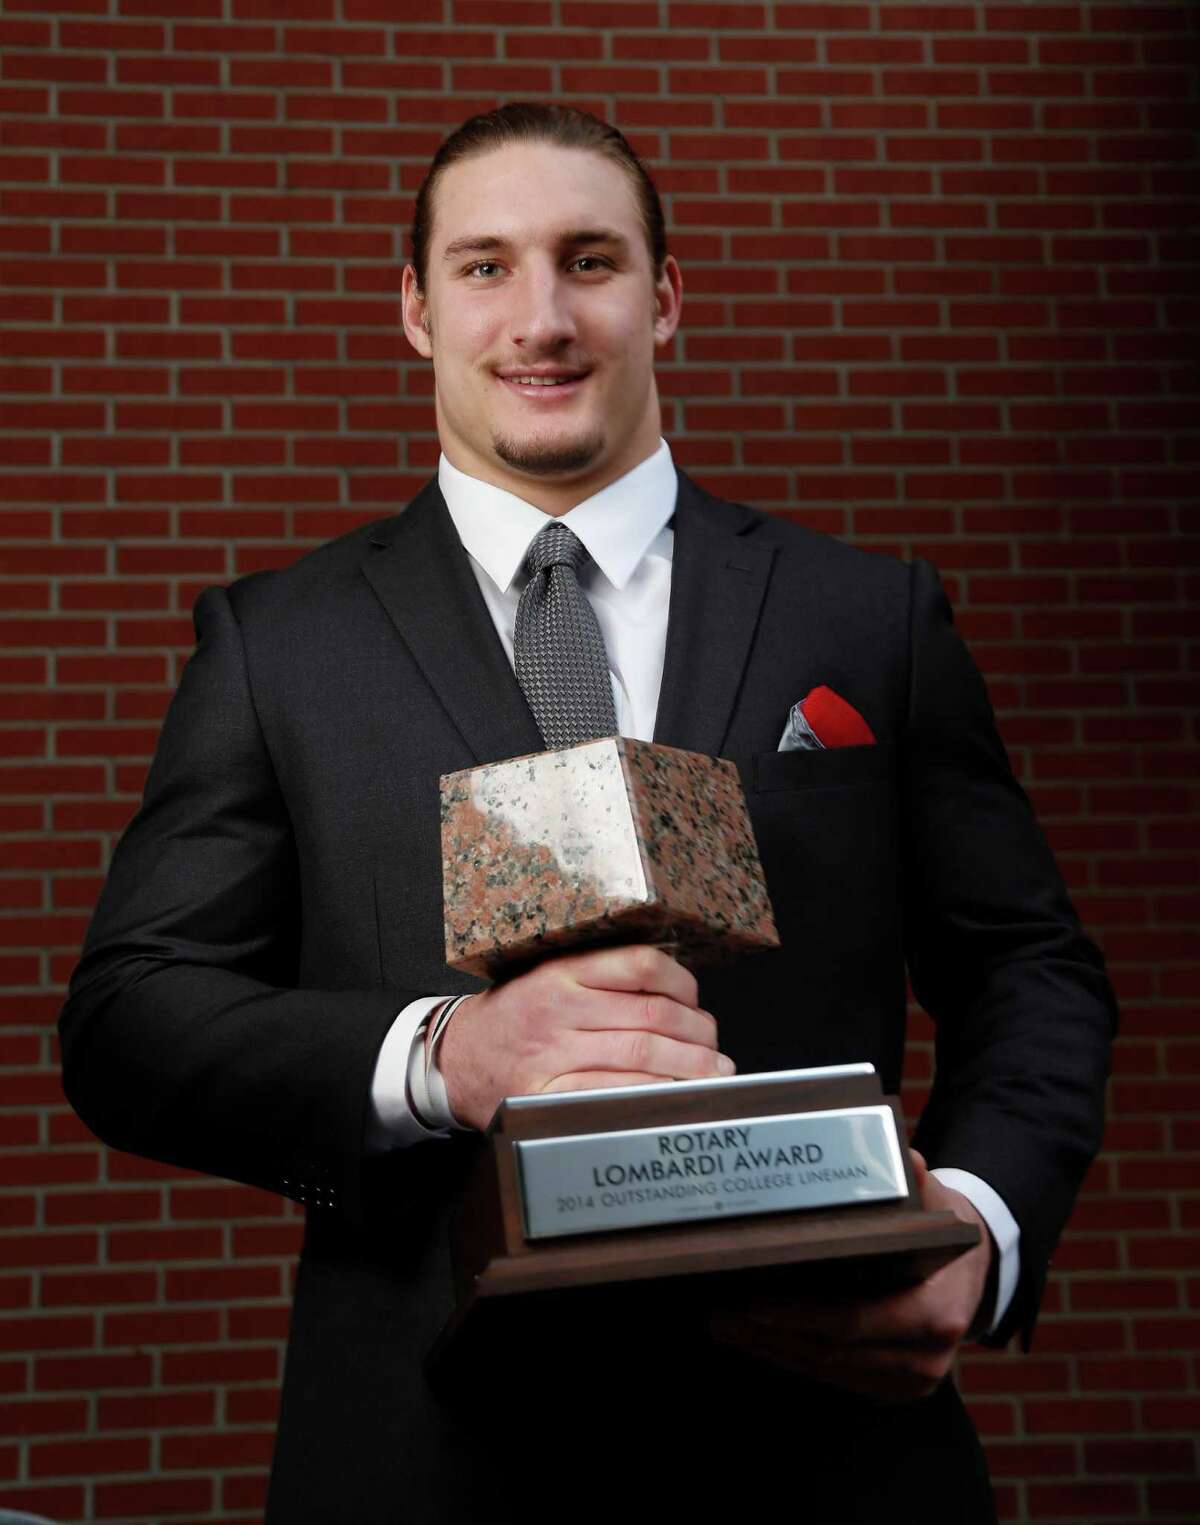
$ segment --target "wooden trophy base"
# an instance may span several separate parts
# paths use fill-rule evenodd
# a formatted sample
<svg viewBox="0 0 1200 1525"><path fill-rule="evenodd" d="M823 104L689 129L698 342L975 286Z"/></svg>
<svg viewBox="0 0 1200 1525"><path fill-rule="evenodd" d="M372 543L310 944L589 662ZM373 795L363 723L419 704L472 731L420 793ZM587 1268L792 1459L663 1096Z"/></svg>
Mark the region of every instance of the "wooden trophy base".
<svg viewBox="0 0 1200 1525"><path fill-rule="evenodd" d="M697 1311L733 1297L793 1291L876 1291L917 1282L978 1243L978 1229L948 1212L929 1212L920 1205L895 1098L884 1098L874 1069L865 1065L810 1071L788 1071L716 1081L506 1099L486 1134L484 1150L451 1232L457 1306L427 1357L426 1374L437 1385L503 1350L507 1330L515 1337L532 1311L556 1303L570 1317L587 1320L590 1310L638 1301L643 1311L661 1297ZM848 1114L873 1112L891 1134L896 1186L894 1199L747 1212L742 1198L706 1217L564 1234L558 1226L532 1229L551 1237L531 1237L533 1181L518 1146L551 1139L542 1156L581 1136L600 1137L596 1158L603 1158L606 1136L619 1137L631 1130L681 1129L744 1133L724 1126L740 1122L802 1138L817 1119L843 1127Z"/></svg>

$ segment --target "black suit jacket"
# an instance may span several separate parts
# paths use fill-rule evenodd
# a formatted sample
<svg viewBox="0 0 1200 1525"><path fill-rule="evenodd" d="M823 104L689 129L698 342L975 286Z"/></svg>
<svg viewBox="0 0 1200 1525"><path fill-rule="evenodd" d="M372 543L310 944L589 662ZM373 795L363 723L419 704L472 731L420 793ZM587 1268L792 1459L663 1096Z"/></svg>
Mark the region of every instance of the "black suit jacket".
<svg viewBox="0 0 1200 1525"><path fill-rule="evenodd" d="M341 1437L339 1476L354 1472L366 1497L411 1498L414 1519L475 1518L481 1415L430 1398L418 1362L449 1308L445 1222L478 1143L465 1135L370 1159L363 1148L371 1078L380 1042L399 1009L414 996L479 988L443 966L437 777L542 746L435 483L400 515L348 534L288 568L205 591L194 610L198 644L167 716L141 808L119 844L61 1017L66 1091L86 1122L111 1145L283 1192L309 1204L277 1458L275 1518L376 1519L318 1502L316 1435ZM998 739L982 681L958 637L933 569L866 553L706 494L681 474L665 667L655 740L735 760L742 775L784 946L701 984L740 1072L867 1059L897 1088L904 1044L905 970L937 1025L937 1078L916 1139L932 1165L955 1164L989 1181L1021 1226L1022 1282L998 1338L1032 1327L1049 1256L1097 1143L1114 1007L1099 954L1081 932L1051 857ZM879 745L817 752L776 751L790 705L824 682L860 709ZM621 1347L621 1385L685 1380L701 1343L689 1328L673 1342L656 1329L657 1365L610 1330L559 1379L571 1393ZM537 1349L548 1362L564 1344L551 1320Z"/></svg>

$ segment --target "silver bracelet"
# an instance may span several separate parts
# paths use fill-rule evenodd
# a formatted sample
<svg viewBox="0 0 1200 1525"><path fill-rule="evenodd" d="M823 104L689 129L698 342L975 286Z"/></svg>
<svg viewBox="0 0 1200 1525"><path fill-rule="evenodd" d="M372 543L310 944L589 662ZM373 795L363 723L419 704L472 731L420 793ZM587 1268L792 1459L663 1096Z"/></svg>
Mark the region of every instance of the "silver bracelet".
<svg viewBox="0 0 1200 1525"><path fill-rule="evenodd" d="M465 995L453 998L444 1005L432 1022L424 1048L423 1089L428 1100L431 1112L437 1116L439 1123L453 1131L473 1131L455 1119L449 1101L445 1080L437 1063L437 1048L451 1018L458 1008L469 997Z"/></svg>
<svg viewBox="0 0 1200 1525"><path fill-rule="evenodd" d="M427 1077L435 1054L437 1045L450 1019L464 1001L468 999L470 995L461 995L451 999L445 1003L436 1017L427 1037L425 1052L425 1072Z"/></svg>

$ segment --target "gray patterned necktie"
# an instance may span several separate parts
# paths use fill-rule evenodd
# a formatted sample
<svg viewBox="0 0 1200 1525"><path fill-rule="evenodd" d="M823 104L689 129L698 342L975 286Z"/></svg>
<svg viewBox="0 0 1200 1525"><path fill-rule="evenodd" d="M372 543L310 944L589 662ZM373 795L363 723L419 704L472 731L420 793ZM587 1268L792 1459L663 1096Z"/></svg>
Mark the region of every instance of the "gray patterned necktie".
<svg viewBox="0 0 1200 1525"><path fill-rule="evenodd" d="M578 571L591 559L585 546L568 526L553 520L535 536L524 563L531 576L520 598L515 622L514 653L516 674L548 749L565 748L585 740L616 734L617 726L607 655L596 616L578 581Z"/></svg>

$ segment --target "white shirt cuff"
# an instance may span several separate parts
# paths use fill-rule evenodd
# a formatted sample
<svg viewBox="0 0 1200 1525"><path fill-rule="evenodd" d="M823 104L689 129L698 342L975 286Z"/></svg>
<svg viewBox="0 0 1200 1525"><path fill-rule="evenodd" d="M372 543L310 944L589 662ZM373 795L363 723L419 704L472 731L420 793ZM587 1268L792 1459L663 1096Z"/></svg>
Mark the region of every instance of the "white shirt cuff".
<svg viewBox="0 0 1200 1525"><path fill-rule="evenodd" d="M423 1067L424 1024L431 1011L447 999L441 995L416 999L401 1010L385 1036L378 1055L371 1088L371 1111L367 1131L367 1149L373 1153L381 1153L445 1134L445 1128L431 1128L415 1113L410 1096L410 1066L414 1055L419 1055Z"/></svg>
<svg viewBox="0 0 1200 1525"><path fill-rule="evenodd" d="M993 1317L987 1332L991 1333L997 1328L1009 1306L1016 1289L1019 1275L1019 1228L1007 1205L994 1189L973 1173L954 1167L936 1167L929 1172L944 1185L959 1192L969 1200L984 1220L996 1245L999 1259L996 1304Z"/></svg>

